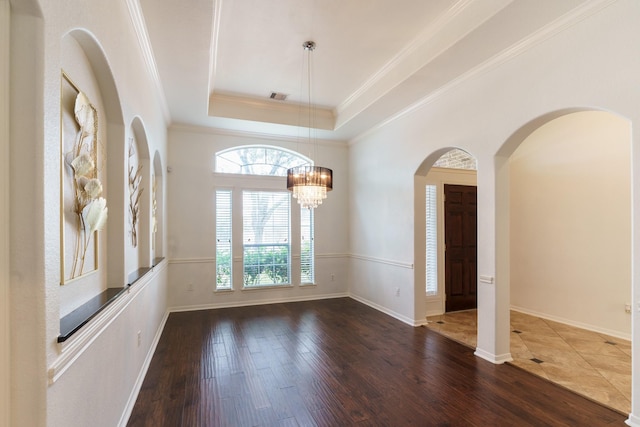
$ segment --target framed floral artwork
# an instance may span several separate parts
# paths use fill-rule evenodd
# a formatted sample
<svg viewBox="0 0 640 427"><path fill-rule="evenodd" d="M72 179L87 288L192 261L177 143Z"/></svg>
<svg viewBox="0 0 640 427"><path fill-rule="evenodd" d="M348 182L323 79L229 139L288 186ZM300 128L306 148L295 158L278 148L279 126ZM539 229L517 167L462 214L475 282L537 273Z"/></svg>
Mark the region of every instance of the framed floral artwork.
<svg viewBox="0 0 640 427"><path fill-rule="evenodd" d="M99 175L99 165L98 116L97 111L85 93L80 90L66 73L62 72L61 83L61 239L61 283L62 285L98 269L98 239L97 232L104 227L107 217L106 199L102 196L103 190Z"/></svg>

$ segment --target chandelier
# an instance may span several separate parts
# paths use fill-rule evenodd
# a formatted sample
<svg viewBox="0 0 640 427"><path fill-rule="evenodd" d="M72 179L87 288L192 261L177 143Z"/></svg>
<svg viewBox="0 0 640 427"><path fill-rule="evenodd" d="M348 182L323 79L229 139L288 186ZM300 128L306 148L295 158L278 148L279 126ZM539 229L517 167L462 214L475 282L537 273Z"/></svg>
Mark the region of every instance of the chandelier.
<svg viewBox="0 0 640 427"><path fill-rule="evenodd" d="M332 170L321 166L304 165L291 168L287 170L287 189L292 192L294 197L302 207L310 209L318 207L327 196L327 192L332 190ZM309 121L308 125L309 133L309 143L313 142L311 137L312 119L311 92L311 53L315 48L316 44L312 41L305 41L302 46L307 52L308 65L307 69L308 77L308 107Z"/></svg>

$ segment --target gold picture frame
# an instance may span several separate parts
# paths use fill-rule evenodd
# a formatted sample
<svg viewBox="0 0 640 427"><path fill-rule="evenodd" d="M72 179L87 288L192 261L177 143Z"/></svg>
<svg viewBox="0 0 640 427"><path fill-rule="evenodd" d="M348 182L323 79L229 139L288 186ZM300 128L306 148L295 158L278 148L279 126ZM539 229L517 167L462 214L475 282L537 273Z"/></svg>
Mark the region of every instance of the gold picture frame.
<svg viewBox="0 0 640 427"><path fill-rule="evenodd" d="M61 286L98 270L99 247L97 231L103 226L106 219L106 201L102 196L102 186L98 175L98 112L85 95L63 70L61 74L60 119L61 132L60 187L60 230Z"/></svg>

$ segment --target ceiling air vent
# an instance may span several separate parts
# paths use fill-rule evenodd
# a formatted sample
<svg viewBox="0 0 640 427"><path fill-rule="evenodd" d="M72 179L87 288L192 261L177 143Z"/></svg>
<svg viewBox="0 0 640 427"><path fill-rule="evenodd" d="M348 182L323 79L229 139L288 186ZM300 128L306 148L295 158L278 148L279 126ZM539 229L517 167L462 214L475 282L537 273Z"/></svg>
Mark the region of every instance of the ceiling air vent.
<svg viewBox="0 0 640 427"><path fill-rule="evenodd" d="M270 97L272 99L282 101L286 100L287 96L286 94L274 92L271 92Z"/></svg>

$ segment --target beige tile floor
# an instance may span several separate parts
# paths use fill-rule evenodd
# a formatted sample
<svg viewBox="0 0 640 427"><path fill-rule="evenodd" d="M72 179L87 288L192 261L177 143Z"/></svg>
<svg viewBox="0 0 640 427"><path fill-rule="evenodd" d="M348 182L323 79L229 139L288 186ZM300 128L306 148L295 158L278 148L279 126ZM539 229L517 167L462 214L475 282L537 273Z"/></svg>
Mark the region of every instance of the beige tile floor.
<svg viewBox="0 0 640 427"><path fill-rule="evenodd" d="M516 312L511 310L511 354L514 360L510 363L623 413L628 415L631 405L631 345L629 341ZM429 317L427 327L463 344L475 348L477 341L477 318L475 310L471 310Z"/></svg>

